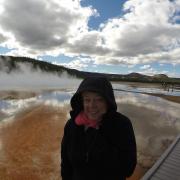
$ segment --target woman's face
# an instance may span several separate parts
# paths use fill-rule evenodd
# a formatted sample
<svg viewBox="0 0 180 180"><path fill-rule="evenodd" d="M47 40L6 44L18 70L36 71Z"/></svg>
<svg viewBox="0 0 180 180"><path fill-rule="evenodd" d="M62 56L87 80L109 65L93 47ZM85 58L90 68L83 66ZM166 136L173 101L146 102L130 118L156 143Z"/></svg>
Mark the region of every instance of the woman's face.
<svg viewBox="0 0 180 180"><path fill-rule="evenodd" d="M107 111L107 103L105 99L97 93L93 92L89 92L87 91L82 93L83 101L84 112L89 119L99 121L102 119L102 115L106 113Z"/></svg>

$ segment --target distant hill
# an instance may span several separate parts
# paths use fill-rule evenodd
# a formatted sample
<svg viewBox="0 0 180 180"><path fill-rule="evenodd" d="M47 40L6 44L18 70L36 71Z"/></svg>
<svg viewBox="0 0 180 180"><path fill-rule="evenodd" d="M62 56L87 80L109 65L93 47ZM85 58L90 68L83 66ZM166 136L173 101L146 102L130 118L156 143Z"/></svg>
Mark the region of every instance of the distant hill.
<svg viewBox="0 0 180 180"><path fill-rule="evenodd" d="M168 79L168 76L164 74L157 74L152 77L154 78L167 79Z"/></svg>
<svg viewBox="0 0 180 180"><path fill-rule="evenodd" d="M90 76L106 76L109 80L114 81L120 81L139 82L160 83L166 82L169 83L173 83L180 84L180 78L171 78L164 74L157 74L153 76L149 76L134 72L129 74L124 75L122 74L113 74L101 73L89 72L81 71L74 69L70 69L63 66L51 64L51 63L46 62L30 58L24 57L3 56L2 56L0 56L0 72L3 71L7 73L10 73L15 71L19 71L21 70L19 64L23 64L25 65L30 64L32 68L33 71L40 70L43 72L52 73L56 73L57 75L61 75L65 71L68 75L73 76L79 78L84 78Z"/></svg>

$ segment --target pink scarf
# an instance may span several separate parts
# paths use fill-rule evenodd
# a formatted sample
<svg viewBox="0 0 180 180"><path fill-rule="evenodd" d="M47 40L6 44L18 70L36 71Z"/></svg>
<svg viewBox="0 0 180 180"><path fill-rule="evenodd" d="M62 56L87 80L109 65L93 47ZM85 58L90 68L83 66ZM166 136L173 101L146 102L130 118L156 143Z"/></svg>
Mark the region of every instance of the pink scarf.
<svg viewBox="0 0 180 180"><path fill-rule="evenodd" d="M79 113L75 119L75 123L78 125L83 125L87 127L89 127L96 128L97 130L98 126L98 122L97 121L88 119L84 112L83 111Z"/></svg>

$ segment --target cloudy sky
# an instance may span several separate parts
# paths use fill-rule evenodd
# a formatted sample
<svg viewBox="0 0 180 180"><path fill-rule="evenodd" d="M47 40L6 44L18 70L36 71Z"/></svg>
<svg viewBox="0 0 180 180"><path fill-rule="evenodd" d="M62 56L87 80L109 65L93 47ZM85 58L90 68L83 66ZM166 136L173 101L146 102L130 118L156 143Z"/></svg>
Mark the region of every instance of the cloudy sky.
<svg viewBox="0 0 180 180"><path fill-rule="evenodd" d="M114 73L124 74L133 72L137 72L151 75L161 73L176 77L180 77L180 0L88 0L0 0L0 54L5 55L22 56L26 56L77 69L87 71Z"/></svg>

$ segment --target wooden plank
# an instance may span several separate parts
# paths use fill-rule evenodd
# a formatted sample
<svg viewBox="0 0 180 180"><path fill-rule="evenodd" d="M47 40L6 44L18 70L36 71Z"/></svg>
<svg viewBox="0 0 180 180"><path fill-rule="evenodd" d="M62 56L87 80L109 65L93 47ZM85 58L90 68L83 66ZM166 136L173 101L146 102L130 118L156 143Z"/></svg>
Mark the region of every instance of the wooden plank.
<svg viewBox="0 0 180 180"><path fill-rule="evenodd" d="M180 180L178 175L170 174L165 174L164 172L162 173L157 173L152 176L153 177L158 177L163 180ZM149 179L151 180L151 178Z"/></svg>
<svg viewBox="0 0 180 180"><path fill-rule="evenodd" d="M156 175L159 175L161 177L169 177L169 179L174 178L172 177L177 176L177 174L171 173L167 171L164 171L160 169L156 172Z"/></svg>
<svg viewBox="0 0 180 180"><path fill-rule="evenodd" d="M174 161L170 160L172 161L168 160L170 161L166 161L166 163L165 163L161 166L168 165L170 165L168 166L173 168L174 167L180 167L180 162L178 161Z"/></svg>
<svg viewBox="0 0 180 180"><path fill-rule="evenodd" d="M171 169L180 170L180 166L176 166L174 163L172 167L172 164L166 163L167 164L163 164L160 168L162 167L163 168L167 168L171 170Z"/></svg>
<svg viewBox="0 0 180 180"><path fill-rule="evenodd" d="M180 160L180 158L169 156L167 160L170 161L179 162Z"/></svg>
<svg viewBox="0 0 180 180"><path fill-rule="evenodd" d="M153 180L163 180L161 178L154 176L150 179Z"/></svg>
<svg viewBox="0 0 180 180"><path fill-rule="evenodd" d="M180 164L179 165L180 161L178 161L174 159L167 159L169 160L165 161L165 164L170 164L172 166L179 166Z"/></svg>
<svg viewBox="0 0 180 180"><path fill-rule="evenodd" d="M170 180L171 177L161 174L157 173L153 175L153 177L157 177L162 180ZM151 178L149 179L151 180Z"/></svg>
<svg viewBox="0 0 180 180"><path fill-rule="evenodd" d="M177 148L175 147L174 151L171 154L173 154L171 155L172 156L174 157L174 156L177 156L178 157L180 156L180 153L178 151L180 151L180 149ZM177 152L176 152L177 151Z"/></svg>
<svg viewBox="0 0 180 180"><path fill-rule="evenodd" d="M168 170L168 167L162 166L164 167L161 167L157 173L160 172L165 172L170 173L174 175L180 176L179 168L173 169L175 168L171 169Z"/></svg>
<svg viewBox="0 0 180 180"><path fill-rule="evenodd" d="M153 166L144 176L141 180L180 180L180 134L173 142L170 146L163 154L159 159Z"/></svg>

